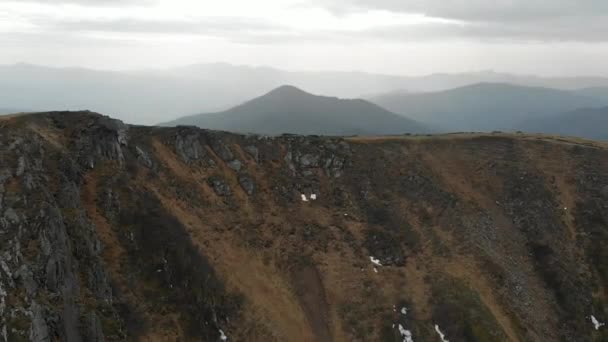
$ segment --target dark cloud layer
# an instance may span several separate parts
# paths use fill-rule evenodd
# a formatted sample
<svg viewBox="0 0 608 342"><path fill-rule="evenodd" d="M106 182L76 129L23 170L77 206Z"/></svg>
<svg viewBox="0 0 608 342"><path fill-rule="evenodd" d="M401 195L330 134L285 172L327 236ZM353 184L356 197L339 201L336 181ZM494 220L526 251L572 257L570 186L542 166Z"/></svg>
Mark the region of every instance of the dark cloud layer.
<svg viewBox="0 0 608 342"><path fill-rule="evenodd" d="M608 41L608 1L603 0L476 0L324 0L317 3L336 13L341 14L372 10L384 10L394 12L423 14L427 16L461 21L464 25L448 27L421 27L418 33L423 36L448 37L463 37L485 39L511 39L541 41L581 41L585 42ZM413 34L410 28L396 28L383 30L393 36Z"/></svg>
<svg viewBox="0 0 608 342"><path fill-rule="evenodd" d="M413 13L423 13L430 16L471 21L514 22L553 19L567 17L595 17L608 15L608 1L602 0L502 0L495 1L485 0L376 0L372 1L366 0L327 0L323 2L335 10L345 10L377 9Z"/></svg>

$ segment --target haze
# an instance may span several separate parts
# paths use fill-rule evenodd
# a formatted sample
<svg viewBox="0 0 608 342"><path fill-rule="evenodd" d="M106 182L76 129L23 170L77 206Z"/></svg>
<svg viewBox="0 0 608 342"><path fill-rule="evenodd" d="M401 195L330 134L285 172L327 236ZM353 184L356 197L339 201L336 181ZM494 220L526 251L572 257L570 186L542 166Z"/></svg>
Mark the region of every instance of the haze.
<svg viewBox="0 0 608 342"><path fill-rule="evenodd" d="M352 0L234 0L212 1L182 0L38 0L0 1L0 64L26 63L54 66L118 70L166 68L199 63L223 62L297 70L314 70L359 71L397 75L419 75L442 72L466 72L490 69L503 72L549 76L607 76L608 69L608 4L601 0L519 0L497 3L479 0L440 1Z"/></svg>

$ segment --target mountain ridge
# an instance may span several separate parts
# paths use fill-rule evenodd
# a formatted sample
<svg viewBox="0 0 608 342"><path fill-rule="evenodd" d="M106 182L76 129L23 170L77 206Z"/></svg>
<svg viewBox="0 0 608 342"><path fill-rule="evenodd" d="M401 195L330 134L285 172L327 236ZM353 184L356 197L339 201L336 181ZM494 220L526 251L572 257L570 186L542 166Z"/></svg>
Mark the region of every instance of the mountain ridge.
<svg viewBox="0 0 608 342"><path fill-rule="evenodd" d="M167 123L163 123L164 126L179 125L191 125L213 129L238 132L276 135L281 134L326 135L371 135L417 133L426 133L430 131L421 124L407 118L388 111L370 102L359 99L341 99L334 97L320 96L311 94L293 86L285 85L272 90L268 93L223 112L217 113L202 114L186 117Z"/></svg>
<svg viewBox="0 0 608 342"><path fill-rule="evenodd" d="M52 112L0 118L0 231L5 242L0 245L0 331L6 331L8 340L151 340L345 341L360 340L403 341L404 330L415 340L438 340L440 331L447 340L462 341L605 341L608 330L593 323L608 321L606 246L608 242L608 144L578 139L520 134L468 134L421 137L355 137L347 138L291 136L271 137L249 136L183 127L172 128L133 126L90 112Z"/></svg>
<svg viewBox="0 0 608 342"><path fill-rule="evenodd" d="M74 110L84 108L109 114L132 124L150 124L170 120L190 113L222 111L284 84L291 84L315 93L346 98L355 98L367 94L377 94L402 89L412 92L423 92L443 90L485 81L499 81L525 85L533 85L569 89L608 86L608 78L541 78L493 73L444 74L416 77L381 75L352 72L295 72L269 68L242 67L229 65L207 65L160 70L109 71L80 68L57 68L26 64L16 65L0 65L0 102L4 108L25 108L32 111L55 110Z"/></svg>
<svg viewBox="0 0 608 342"><path fill-rule="evenodd" d="M403 114L447 131L475 131L516 130L523 121L587 107L600 107L606 103L600 99L574 93L569 91L540 87L521 86L504 83L479 83L458 88L438 92L411 94L398 94L376 97L371 101L394 112Z"/></svg>

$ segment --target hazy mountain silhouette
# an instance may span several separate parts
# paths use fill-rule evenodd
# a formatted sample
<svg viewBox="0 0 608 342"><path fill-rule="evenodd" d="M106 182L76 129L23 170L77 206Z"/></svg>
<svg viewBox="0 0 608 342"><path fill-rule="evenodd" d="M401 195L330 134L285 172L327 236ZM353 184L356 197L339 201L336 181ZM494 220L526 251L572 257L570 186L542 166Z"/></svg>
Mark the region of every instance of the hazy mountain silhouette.
<svg viewBox="0 0 608 342"><path fill-rule="evenodd" d="M525 121L520 126L520 130L528 132L535 133L558 134L558 135L582 137L591 139L608 140L608 106L601 108L591 108L581 109L557 115Z"/></svg>
<svg viewBox="0 0 608 342"><path fill-rule="evenodd" d="M27 112L26 110L14 108L6 108L0 107L0 115L12 114L16 113Z"/></svg>
<svg viewBox="0 0 608 342"><path fill-rule="evenodd" d="M311 135L378 135L428 132L428 130L418 123L410 119L390 112L372 103L359 99L349 100L313 95L292 86L282 86L264 95L224 112L209 114L203 114L181 118L164 125L192 125L210 129L230 131L273 135L287 133Z"/></svg>
<svg viewBox="0 0 608 342"><path fill-rule="evenodd" d="M578 90L575 92L581 95L592 97L603 100L608 102L608 87L592 87L588 88L584 88Z"/></svg>
<svg viewBox="0 0 608 342"><path fill-rule="evenodd" d="M545 78L504 74L490 71L458 74L439 74L417 77L382 75L357 72L294 72L265 67L236 66L223 63L193 65L163 70L143 70L123 72L91 70L79 68L53 68L24 64L0 66L0 102L4 108L24 108L35 111L71 109L69 110L87 109L104 113L131 123L148 124L175 119L180 116L201 112L213 112L224 110L285 84L290 84L317 94L347 98L359 98L364 94L382 94L400 89L411 92L439 91L481 82L501 82L568 89L576 89L588 87L608 87L608 78Z"/></svg>
<svg viewBox="0 0 608 342"><path fill-rule="evenodd" d="M536 87L527 87L497 83L483 83L439 92L416 94L390 94L374 98L371 101L391 111L402 114L445 131L476 131L509 130L515 129L522 121L543 117L557 113L588 107L600 107L608 102L568 91Z"/></svg>

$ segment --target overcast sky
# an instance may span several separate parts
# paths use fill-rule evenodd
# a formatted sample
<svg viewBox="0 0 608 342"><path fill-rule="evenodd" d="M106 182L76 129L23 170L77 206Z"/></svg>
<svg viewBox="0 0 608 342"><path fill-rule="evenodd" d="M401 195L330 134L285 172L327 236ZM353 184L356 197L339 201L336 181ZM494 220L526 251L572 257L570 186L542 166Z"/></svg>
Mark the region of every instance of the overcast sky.
<svg viewBox="0 0 608 342"><path fill-rule="evenodd" d="M348 70L411 75L432 73L486 70L545 75L608 75L608 0L20 0L14 1L0 0L0 65L21 62L58 66L77 66L106 69L159 68L198 63L225 62L237 64L273 66L293 70Z"/></svg>

